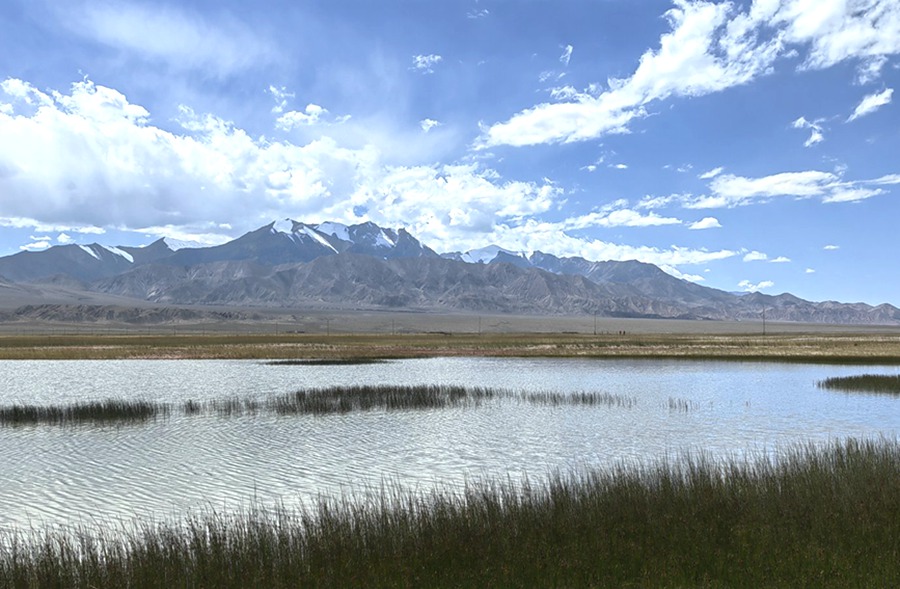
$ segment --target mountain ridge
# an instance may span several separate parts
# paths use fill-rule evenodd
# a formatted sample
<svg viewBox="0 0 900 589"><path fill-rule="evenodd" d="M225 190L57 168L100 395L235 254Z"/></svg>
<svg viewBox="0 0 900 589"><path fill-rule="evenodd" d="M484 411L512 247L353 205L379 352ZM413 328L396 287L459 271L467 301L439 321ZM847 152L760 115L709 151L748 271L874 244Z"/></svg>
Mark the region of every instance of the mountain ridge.
<svg viewBox="0 0 900 589"><path fill-rule="evenodd" d="M404 229L384 229L370 222L350 226L336 223L309 224L288 219L275 221L218 246L173 249L164 237L144 247L89 245L57 245L41 252L22 252L0 259L0 274L10 286L28 285L105 295L152 305L210 305L230 307L313 307L325 305L365 309L459 310L543 315L564 314L588 314L616 317L644 317L707 320L758 320L764 312L770 320L825 323L900 324L900 309L888 304L873 306L861 303L809 302L792 295L734 294L675 278L654 265L636 261L598 261L534 252L528 256L491 245L471 252L439 255Z"/></svg>

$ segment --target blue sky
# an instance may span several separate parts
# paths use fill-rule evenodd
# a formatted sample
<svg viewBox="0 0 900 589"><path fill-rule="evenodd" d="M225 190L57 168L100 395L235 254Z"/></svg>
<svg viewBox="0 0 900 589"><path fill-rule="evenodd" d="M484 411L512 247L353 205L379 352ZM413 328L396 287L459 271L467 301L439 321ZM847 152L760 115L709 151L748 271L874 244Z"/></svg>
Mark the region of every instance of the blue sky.
<svg viewBox="0 0 900 589"><path fill-rule="evenodd" d="M0 255L70 243L142 245L162 236L214 244L281 218L404 227L437 251L464 251L495 243L509 250L652 262L677 276L729 291L791 292L806 299L900 303L896 229L900 215L900 116L893 93L900 84L900 4L893 0L759 0L752 2L593 0L372 0L288 1L7 0L0 4Z"/></svg>

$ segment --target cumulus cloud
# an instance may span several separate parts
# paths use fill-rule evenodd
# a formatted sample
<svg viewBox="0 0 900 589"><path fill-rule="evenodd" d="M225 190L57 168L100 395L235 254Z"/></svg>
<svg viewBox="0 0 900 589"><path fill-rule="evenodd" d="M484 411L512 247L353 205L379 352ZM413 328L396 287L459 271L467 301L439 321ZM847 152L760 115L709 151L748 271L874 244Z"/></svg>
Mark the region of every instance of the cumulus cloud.
<svg viewBox="0 0 900 589"><path fill-rule="evenodd" d="M748 280L744 280L738 283L738 287L742 290L746 292L755 292L773 287L774 286L774 282L766 280L755 284Z"/></svg>
<svg viewBox="0 0 900 589"><path fill-rule="evenodd" d="M487 148L499 145L522 146L550 143L568 143L628 132L632 121L648 116L651 103L675 97L693 97L706 95L744 84L773 71L780 57L803 55L802 69L822 69L847 61L855 61L873 75L886 55L900 54L900 5L894 0L868 0L865 10L843 0L812 0L756 1L745 11L734 3L677 0L674 7L665 13L670 29L660 37L658 47L644 52L630 78L608 80L604 92L585 91L567 94L563 102L538 104L486 128L476 147Z"/></svg>
<svg viewBox="0 0 900 589"><path fill-rule="evenodd" d="M424 133L428 133L432 129L442 124L438 120L427 118L420 121L420 126Z"/></svg>
<svg viewBox="0 0 900 589"><path fill-rule="evenodd" d="M302 112L298 111L289 111L281 115L276 122L276 126L285 131L289 131L295 128L316 125L328 121L329 111L323 107L315 104L308 104ZM348 116L333 118L333 122L340 123L344 122L350 118Z"/></svg>
<svg viewBox="0 0 900 589"><path fill-rule="evenodd" d="M255 137L228 121L184 107L176 123L181 126L180 133L155 127L147 110L128 101L121 93L86 80L73 84L67 93L38 91L25 82L6 81L2 88L14 111L0 114L0 194L14 196L0 201L0 226L29 228L38 233L91 234L111 229L209 244L220 243L277 218L354 223L369 220L384 226L405 226L430 246L446 251L471 249L492 242L515 251L541 250L559 255L577 255L592 259L634 259L677 267L733 257L737 252L679 247L659 248L622 245L571 234L587 228L644 227L681 224L679 219L630 210L621 201L594 212L552 223L541 220L546 213L559 211L567 194L551 180L523 181L508 179L478 163L410 165L390 160L372 144L349 148L326 136L301 145ZM313 117L317 109L308 109L302 114Z"/></svg>
<svg viewBox="0 0 900 589"><path fill-rule="evenodd" d="M721 228L722 226L718 220L714 217L706 217L702 219L693 223L689 227L689 229L694 230L701 230L715 228Z"/></svg>
<svg viewBox="0 0 900 589"><path fill-rule="evenodd" d="M259 37L244 24L232 18L223 17L213 19L178 8L176 4L152 4L117 0L110 2L77 2L61 4L59 15L61 23L75 33L94 41L123 51L140 59L163 62L170 67L179 70L201 70L206 74L227 75L253 68L274 60L277 53L266 39Z"/></svg>
<svg viewBox="0 0 900 589"><path fill-rule="evenodd" d="M824 119L817 119L811 122L802 116L792 122L792 127L796 129L810 129L810 135L804 144L805 147L811 147L811 146L824 141L823 126Z"/></svg>
<svg viewBox="0 0 900 589"><path fill-rule="evenodd" d="M47 249L51 246L51 239L48 237L39 237L31 236L31 240L36 240L31 243L20 246L19 249L23 251L39 251Z"/></svg>
<svg viewBox="0 0 900 589"><path fill-rule="evenodd" d="M769 261L769 263L787 263L791 262L791 259L787 257L783 256L779 256Z"/></svg>
<svg viewBox="0 0 900 589"><path fill-rule="evenodd" d="M891 102L893 92L893 88L888 88L881 92L869 95L863 98L861 102L847 120L848 123L861 117L872 113Z"/></svg>
<svg viewBox="0 0 900 589"><path fill-rule="evenodd" d="M413 63L412 69L424 74L434 74L434 67L443 60L442 55L431 54L426 55L416 55L412 57Z"/></svg>
<svg viewBox="0 0 900 589"><path fill-rule="evenodd" d="M760 252L754 250L745 254L743 258L743 262L760 261L764 261L768 260L768 255L764 253Z"/></svg>
<svg viewBox="0 0 900 589"><path fill-rule="evenodd" d="M71 243L75 240L72 237L65 233L60 233L56 239L57 243L63 245Z"/></svg>

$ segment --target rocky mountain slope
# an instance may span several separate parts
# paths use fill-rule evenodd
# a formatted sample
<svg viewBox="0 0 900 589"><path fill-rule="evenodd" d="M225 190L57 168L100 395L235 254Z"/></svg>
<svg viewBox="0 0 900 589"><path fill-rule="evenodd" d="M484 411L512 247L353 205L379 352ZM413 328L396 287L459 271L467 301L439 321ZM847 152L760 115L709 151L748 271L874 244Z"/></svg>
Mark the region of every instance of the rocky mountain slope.
<svg viewBox="0 0 900 589"><path fill-rule="evenodd" d="M217 247L175 249L163 239L143 248L78 245L57 246L42 252L26 252L0 259L0 306L12 307L3 294L17 293L17 302L28 301L28 288L35 295L47 291L72 294L71 304L79 304L79 297L111 297L117 301L130 300L153 306L206 306L447 310L527 314L594 314L602 316L732 320L759 320L764 312L769 320L833 323L900 324L900 310L890 305L843 304L834 302L814 303L787 294L772 296L757 293L740 296L677 279L655 266L635 261L592 262L581 258L562 258L539 252L527 256L492 246L463 254L438 255L406 231L381 228L371 223L349 226L333 223L313 225L288 220L267 225ZM45 302L59 303L59 296Z"/></svg>

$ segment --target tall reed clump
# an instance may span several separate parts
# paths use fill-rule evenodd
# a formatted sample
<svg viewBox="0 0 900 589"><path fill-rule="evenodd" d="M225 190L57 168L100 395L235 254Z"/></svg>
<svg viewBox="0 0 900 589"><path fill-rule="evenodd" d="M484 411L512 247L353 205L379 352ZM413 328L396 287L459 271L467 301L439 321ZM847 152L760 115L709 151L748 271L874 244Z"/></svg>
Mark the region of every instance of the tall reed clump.
<svg viewBox="0 0 900 589"><path fill-rule="evenodd" d="M389 488L360 498L323 499L311 507L297 511L257 509L238 515L209 514L178 524L147 525L122 537L58 532L0 537L0 587L135 588L274 587L896 587L900 574L900 442L850 440L823 448L797 447L779 458L720 464L698 457L648 466L623 465L615 469L552 477L544 485L487 483L458 492L439 490L420 495Z"/></svg>
<svg viewBox="0 0 900 589"><path fill-rule="evenodd" d="M352 411L422 409L436 409L477 405L483 401L497 396L498 392L491 389L444 385L424 385L402 386L380 385L354 385L302 390L270 399L266 403L267 407L278 415L303 414L319 415L333 413L347 413Z"/></svg>
<svg viewBox="0 0 900 589"><path fill-rule="evenodd" d="M860 375L841 377L832 377L816 382L820 388L850 392L862 392L881 393L900 396L900 375L885 375L864 374Z"/></svg>
<svg viewBox="0 0 900 589"><path fill-rule="evenodd" d="M137 423L168 415L170 408L164 404L140 400L107 399L100 401L81 402L70 405L15 405L0 407L0 425L13 426L42 424L59 425L125 423Z"/></svg>

